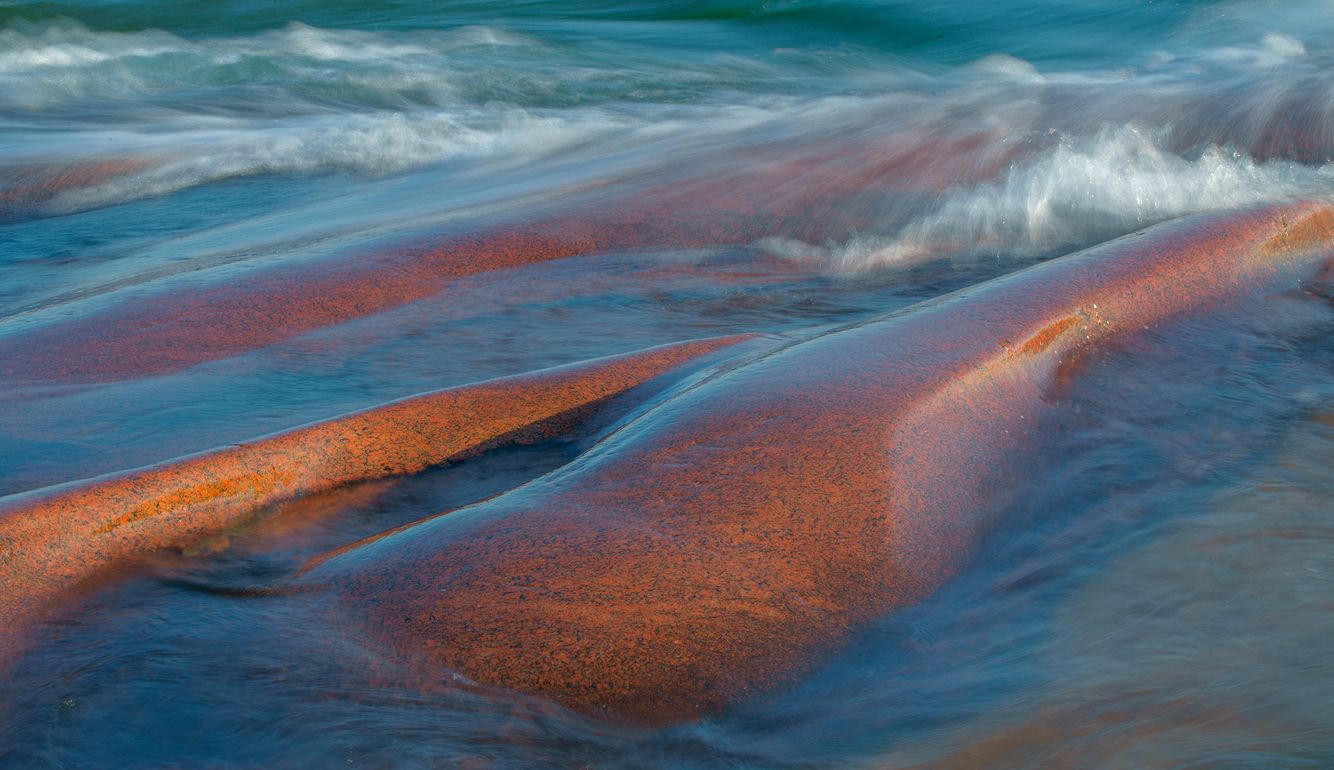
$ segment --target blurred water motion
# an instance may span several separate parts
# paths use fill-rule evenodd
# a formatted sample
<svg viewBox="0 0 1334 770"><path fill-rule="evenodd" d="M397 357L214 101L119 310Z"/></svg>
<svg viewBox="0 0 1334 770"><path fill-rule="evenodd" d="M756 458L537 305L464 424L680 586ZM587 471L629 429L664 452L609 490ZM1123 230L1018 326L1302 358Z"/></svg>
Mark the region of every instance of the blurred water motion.
<svg viewBox="0 0 1334 770"><path fill-rule="evenodd" d="M685 339L744 331L794 335L879 315L1183 214L1334 192L1334 19L1322 2L916 3L861 0L415 4L376 0L213 3L205 13L173 2L18 1L0 11L0 346L114 310L264 281L273 269L317 279L488 228L595 220L620 226L609 247L450 279L440 290L348 314L260 346L137 377L0 379L0 495L181 456L416 393ZM1334 313L1314 288L1163 325L1090 362L1050 404L1059 439L1034 451L1031 473L966 571L923 605L888 617L807 682L709 721L653 731L604 724L538 701L458 684L425 694L358 641L303 621L318 597L251 591L280 583L318 552L521 485L575 458L607 423L543 446L499 450L451 467L307 498L186 554L160 554L50 628L0 693L0 767L324 766L867 767L1197 766L1324 767L1334 761L1334 525Z"/></svg>

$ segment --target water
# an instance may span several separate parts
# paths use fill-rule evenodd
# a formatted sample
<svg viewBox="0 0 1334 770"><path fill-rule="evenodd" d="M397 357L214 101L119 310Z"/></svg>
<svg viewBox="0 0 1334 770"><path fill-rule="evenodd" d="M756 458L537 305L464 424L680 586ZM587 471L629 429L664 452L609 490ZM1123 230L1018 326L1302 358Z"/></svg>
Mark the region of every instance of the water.
<svg viewBox="0 0 1334 770"><path fill-rule="evenodd" d="M577 216L645 199L685 225L725 209L738 235L720 245L687 234L451 281L438 292L180 369L100 380L16 377L0 386L0 495L155 462L428 390L699 336L752 331L792 335L891 311L1181 214L1334 192L1334 19L1322 2L989 3L897 2L215 2L203 10L165 1L0 2L0 341L290 267L315 276L381 252L487 226ZM887 618L807 682L709 721L650 732L608 725L518 697L462 689L424 694L379 671L371 651L304 620L311 597L238 595L230 587L281 583L310 554L505 490L565 463L598 436L594 428L551 445L498 451L449 468L300 501L195 553L156 556L54 626L0 691L0 767L550 766L815 767L1079 765L1324 767L1334 760L1331 636L1334 363L1329 302L1294 292L1167 325L1099 356L1052 405L1053 444L1035 449L1032 475L964 573L923 605ZM348 668L379 672L349 684Z"/></svg>

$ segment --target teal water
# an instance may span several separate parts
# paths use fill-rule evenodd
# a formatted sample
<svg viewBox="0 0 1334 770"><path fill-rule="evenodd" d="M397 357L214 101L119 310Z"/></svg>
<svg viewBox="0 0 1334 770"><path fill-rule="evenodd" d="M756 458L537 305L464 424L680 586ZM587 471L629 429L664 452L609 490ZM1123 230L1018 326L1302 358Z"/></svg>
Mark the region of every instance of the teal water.
<svg viewBox="0 0 1334 770"><path fill-rule="evenodd" d="M872 0L660 2L40 2L0 0L0 340L162 292L187 292L287 264L319 271L385 243L574 205L598 194L613 202L681 181L784 169L783 184L737 188L759 208L815 188L864 185L862 159L896 158L855 201L856 227L825 221L817 208L802 235L760 227L749 243L589 254L460 282L448 292L178 371L106 382L0 381L0 496L156 462L415 393L700 336L736 332L796 333L877 315L1189 212L1334 193L1334 16L1325 2L876 2ZM595 435L500 453L384 486L305 501L325 513L273 512L293 529L240 531L209 553L164 555L53 627L0 692L0 767L824 767L1329 767L1334 761L1333 592L1334 314L1319 296L1289 294L1166 328L1098 360L1052 408L1063 439L1034 456L1034 477L965 574L922 606L887 619L808 682L713 720L659 731L630 730L503 695L331 683L363 654L302 624L302 598L238 598L227 587L284 580L307 555L519 485L573 458Z"/></svg>

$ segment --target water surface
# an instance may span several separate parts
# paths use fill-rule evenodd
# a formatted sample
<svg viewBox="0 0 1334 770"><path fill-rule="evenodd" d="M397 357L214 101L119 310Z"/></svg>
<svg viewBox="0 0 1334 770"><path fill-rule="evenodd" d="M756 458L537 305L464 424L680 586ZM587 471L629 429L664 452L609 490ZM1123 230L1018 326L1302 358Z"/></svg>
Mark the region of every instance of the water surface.
<svg viewBox="0 0 1334 770"><path fill-rule="evenodd" d="M214 2L205 9L154 0L39 2L0 2L0 339L14 338L107 309L242 280L276 266L323 272L405 243L428 244L473 228L617 207L679 188L723 196L748 212L746 237L726 244L648 243L463 278L429 297L175 371L100 381L18 379L0 384L0 495L174 458L423 391L696 337L736 332L799 335L891 311L1190 212L1334 193L1334 19L1322 2L930 2L701 0L697 2ZM1318 293L1292 291L1153 329L1099 355L1050 405L1050 442L1035 448L1031 471L964 572L925 604L885 619L807 682L704 722L648 732L600 722L522 697L461 687L426 694L401 682L362 643L307 621L312 597L238 592L284 582L310 554L509 489L570 461L622 413L551 445L500 450L455 466L303 500L190 553L157 555L51 628L0 692L0 767L511 767L1026 767L1048 765L1324 767L1334 761L1334 507L1334 311Z"/></svg>

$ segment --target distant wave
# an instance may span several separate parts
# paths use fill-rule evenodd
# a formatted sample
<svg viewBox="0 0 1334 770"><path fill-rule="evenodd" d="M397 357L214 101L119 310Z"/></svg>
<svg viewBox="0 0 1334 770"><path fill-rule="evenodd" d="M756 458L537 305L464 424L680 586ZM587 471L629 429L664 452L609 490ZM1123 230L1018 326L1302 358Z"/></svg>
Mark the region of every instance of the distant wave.
<svg viewBox="0 0 1334 770"><path fill-rule="evenodd" d="M50 112L69 106L86 107L99 100L134 99L162 111L209 107L211 112L293 112L354 107L407 108L458 104L467 97L468 80L482 64L460 56L471 49L489 50L501 47L541 49L539 42L515 33L481 26L398 35L355 30L324 30L293 22L277 29L240 37L223 36L192 40L155 29L130 32L98 31L70 21L60 21L44 26L21 24L0 31L0 109ZM193 91L194 102L182 104L161 98Z"/></svg>
<svg viewBox="0 0 1334 770"><path fill-rule="evenodd" d="M854 53L822 63L775 48L767 59L743 62L729 55L679 61L627 46L578 48L503 27L473 25L403 32L321 29L298 23L249 35L190 38L161 31L110 32L58 21L0 29L0 124L8 151L0 175L0 220L57 216L243 177L335 173L374 177L445 165L460 173L400 192L419 210L443 184L505 173L538 178L538 166L576 168L586 183L657 184L751 164L790 164L789 190L812 184L866 188L856 202L865 225L855 237L827 243L763 242L771 250L825 259L835 270L858 270L946 255L1054 250L1082 245L1187 212L1334 191L1334 80L1327 76L1330 51L1311 50L1297 37L1258 28L1247 42L1176 52L1158 51L1122 68L1051 69L999 52L933 74ZM839 157L839 147L862 147L854 168ZM921 137L983 136L976 142L923 142ZM552 171L553 190L570 181Z"/></svg>

